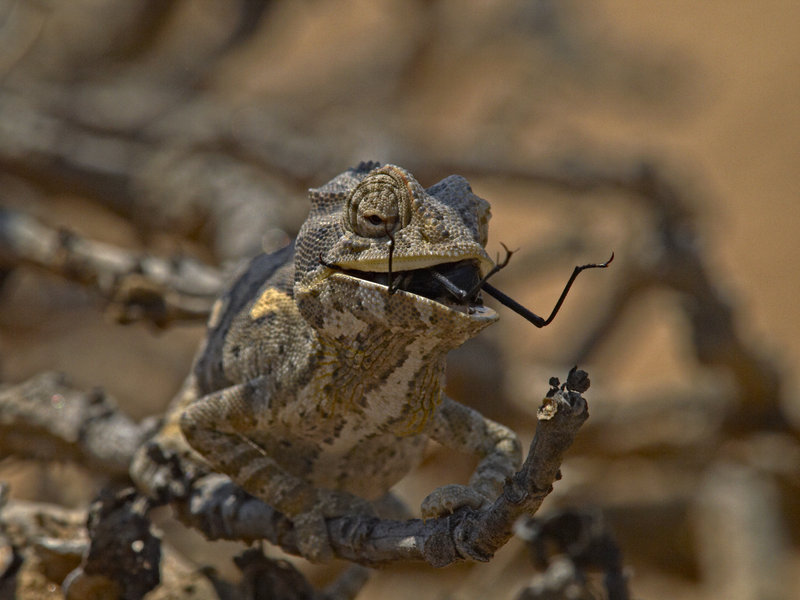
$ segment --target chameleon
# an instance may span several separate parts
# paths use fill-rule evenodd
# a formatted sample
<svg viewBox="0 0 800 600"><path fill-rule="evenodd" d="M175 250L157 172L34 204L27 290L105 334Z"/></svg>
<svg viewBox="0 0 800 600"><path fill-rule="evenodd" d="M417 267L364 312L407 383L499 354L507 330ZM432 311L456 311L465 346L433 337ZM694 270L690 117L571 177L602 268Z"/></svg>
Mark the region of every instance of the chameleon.
<svg viewBox="0 0 800 600"><path fill-rule="evenodd" d="M498 313L481 302L480 285L497 267L486 251L490 203L474 194L466 179L453 174L425 190L408 171L396 165L367 162L343 172L324 185L309 191L310 211L294 242L276 253L257 256L242 275L213 305L204 341L159 433L149 442L164 448L180 449L211 470L226 475L240 487L287 516L294 525L300 554L311 561L325 561L333 557L325 519L351 514L382 515L393 486L419 463L428 439L479 458L468 484L445 484L423 499L422 518L437 517L467 506L475 510L494 501L521 463L521 447L515 432L444 394L446 354L498 320ZM131 475L142 489L152 491L158 484L158 471L142 450L133 462ZM472 290L466 294L454 294L449 288Z"/></svg>

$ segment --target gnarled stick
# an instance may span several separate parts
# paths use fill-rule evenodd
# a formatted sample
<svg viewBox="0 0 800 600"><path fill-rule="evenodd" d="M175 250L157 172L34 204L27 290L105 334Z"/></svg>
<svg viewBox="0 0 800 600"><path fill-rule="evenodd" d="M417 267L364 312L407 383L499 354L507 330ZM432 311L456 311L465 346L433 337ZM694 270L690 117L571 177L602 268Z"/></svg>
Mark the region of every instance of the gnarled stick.
<svg viewBox="0 0 800 600"><path fill-rule="evenodd" d="M587 404L581 393L587 389L589 382L585 372L573 369L566 384L559 387L557 379L551 380L552 386L537 414L538 424L528 455L520 471L506 483L503 493L490 507L479 510L461 509L452 515L428 520L391 521L365 517L342 517L328 520L330 538L335 552L339 557L364 564L373 564L404 560L423 560L439 568L464 559L486 561L511 538L513 524L521 515L534 515L558 478L563 455L572 443L578 430L588 417ZM266 539L291 553L298 552L291 521L262 502L246 494L222 475L210 475L191 483L188 497L172 499L172 503L186 523L199 529L211 539L229 539L249 541Z"/></svg>
<svg viewBox="0 0 800 600"><path fill-rule="evenodd" d="M87 393L71 387L62 375L55 373L42 373L18 385L0 387L0 457L11 455L42 460L76 462L104 475L116 478L125 478L133 453L146 437L147 427L136 423L116 407L114 401L98 389Z"/></svg>
<svg viewBox="0 0 800 600"><path fill-rule="evenodd" d="M205 319L215 298L222 291L223 277L218 270L186 257L168 259L135 252L108 244L87 239L65 230L52 228L25 214L7 209L0 209L0 267L27 264L42 268L82 284L96 288L109 303L109 308L116 320L126 322L143 319L163 328L173 321Z"/></svg>
<svg viewBox="0 0 800 600"><path fill-rule="evenodd" d="M481 510L461 509L452 515L426 520L391 521L368 517L341 517L328 520L329 535L335 552L341 558L368 565L403 560L423 560L439 568L461 560L487 561L511 537L513 524L521 515L534 515L557 479L564 453L571 445L578 430L588 417L587 403L580 394L589 387L586 372L573 369L563 386L554 378L543 404L537 414L538 424L528 455L520 471L507 481L502 494L491 506ZM122 476L140 441L147 435L147 426L134 423L99 394L82 394L70 388L56 375L41 375L26 383L0 390L1 439L0 452L40 458L75 460L106 474ZM212 539L251 541L265 539L291 553L297 553L295 534L291 521L261 501L247 494L221 474L205 474L179 456L169 455L159 459L171 465L176 481L167 500L176 510L180 518ZM38 440L31 445L31 435Z"/></svg>

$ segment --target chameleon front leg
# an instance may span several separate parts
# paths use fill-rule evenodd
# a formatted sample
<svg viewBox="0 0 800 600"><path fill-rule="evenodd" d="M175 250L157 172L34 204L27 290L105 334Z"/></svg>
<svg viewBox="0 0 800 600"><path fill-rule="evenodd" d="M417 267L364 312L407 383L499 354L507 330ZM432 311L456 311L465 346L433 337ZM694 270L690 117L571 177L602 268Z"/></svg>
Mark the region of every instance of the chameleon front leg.
<svg viewBox="0 0 800 600"><path fill-rule="evenodd" d="M449 513L465 505L476 509L495 500L502 490L504 482L517 471L521 463L521 446L515 433L508 428L482 416L479 412L445 397L436 414L429 432L430 437L443 445L456 450L481 456L480 460L467 486L454 484L446 485L436 489L423 500L421 508L423 518L429 518Z"/></svg>
<svg viewBox="0 0 800 600"><path fill-rule="evenodd" d="M166 417L156 433L138 449L133 458L129 471L130 476L139 490L154 501L161 502L170 498L175 487L182 485L175 482L175 471L172 462L172 457L179 457L183 461L191 464L193 472L203 462L186 442L179 428L179 416L188 405L197 398L197 380L192 373L184 382L182 387L168 409Z"/></svg>
<svg viewBox="0 0 800 600"><path fill-rule="evenodd" d="M247 435L258 426L261 436L270 425L262 419L269 411L259 412L262 417L260 422L254 417L254 406L265 404L263 388L255 381L233 386L200 398L187 407L180 418L180 427L187 441L214 469L227 475L237 484L249 493L261 499L290 518L294 524L299 550L304 557L315 562L328 561L333 555L324 518L350 513L372 511L369 502L343 492L316 488L308 482L287 472Z"/></svg>

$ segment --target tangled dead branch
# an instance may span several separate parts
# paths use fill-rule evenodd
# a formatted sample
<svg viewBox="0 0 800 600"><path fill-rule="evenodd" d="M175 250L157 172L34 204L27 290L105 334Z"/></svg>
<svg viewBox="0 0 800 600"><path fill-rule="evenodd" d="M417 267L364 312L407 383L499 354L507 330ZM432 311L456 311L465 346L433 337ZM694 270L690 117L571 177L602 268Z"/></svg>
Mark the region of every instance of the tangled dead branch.
<svg viewBox="0 0 800 600"><path fill-rule="evenodd" d="M588 415L587 404L581 394L590 386L586 373L573 368L563 386L555 377L538 413L538 427L522 469L506 483L502 494L490 507L480 510L461 509L452 515L428 520L392 521L373 518L344 517L328 520L331 542L337 556L370 566L400 560L423 560L439 568L461 560L487 561L511 536L514 522L523 515L533 516L559 476L563 456ZM82 394L65 386L62 378L44 375L19 386L4 389L0 395L4 445L0 450L22 457L55 460L73 459L99 468L102 473L120 472L148 431L146 426L135 425L98 393ZM126 591L132 584L155 586L153 566L159 562L158 545L144 516L150 501L128 492L121 495L104 496L88 518L90 547L83 541L82 566L67 581L68 586L116 587ZM262 502L250 496L221 475L200 475L175 457L163 457L174 462L176 480L183 480L184 485L170 488L181 491L166 499L186 523L202 531L210 539L227 539L251 542L266 539L291 553L298 552L291 521ZM139 567L119 568L130 560ZM133 576L143 568L148 577ZM0 525L9 526L0 512ZM37 436L37 444L30 445L31 436ZM133 526L132 534L120 534Z"/></svg>

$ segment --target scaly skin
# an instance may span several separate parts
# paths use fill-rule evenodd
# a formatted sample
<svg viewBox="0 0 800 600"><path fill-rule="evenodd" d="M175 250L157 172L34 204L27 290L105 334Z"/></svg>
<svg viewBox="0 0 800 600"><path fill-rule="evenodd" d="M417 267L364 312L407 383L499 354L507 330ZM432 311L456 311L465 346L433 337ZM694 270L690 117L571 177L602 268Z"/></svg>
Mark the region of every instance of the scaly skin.
<svg viewBox="0 0 800 600"><path fill-rule="evenodd" d="M271 256L256 257L248 270L214 306L205 343L163 429L152 442L189 453L294 520L300 553L316 562L332 557L324 518L372 511L377 501L420 460L427 438L481 458L468 486L450 485L435 490L422 504L423 517L437 516L466 505L476 508L494 499L520 462L520 445L513 432L443 395L445 355L497 319L495 311L481 305L458 306L437 295L435 300L368 280L388 271L391 250L393 274L471 260L478 279L494 266L484 249L488 233L489 207L460 176L451 176L425 191L408 172L396 166L368 163L346 171L321 188L310 191L311 209L294 245ZM133 476L146 491L165 483L142 451L133 465Z"/></svg>

